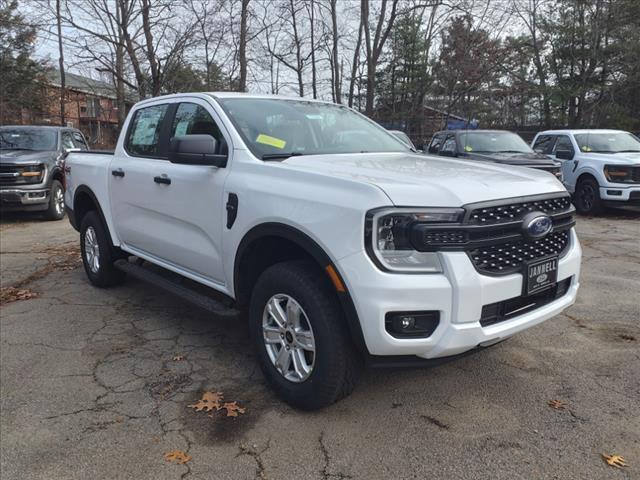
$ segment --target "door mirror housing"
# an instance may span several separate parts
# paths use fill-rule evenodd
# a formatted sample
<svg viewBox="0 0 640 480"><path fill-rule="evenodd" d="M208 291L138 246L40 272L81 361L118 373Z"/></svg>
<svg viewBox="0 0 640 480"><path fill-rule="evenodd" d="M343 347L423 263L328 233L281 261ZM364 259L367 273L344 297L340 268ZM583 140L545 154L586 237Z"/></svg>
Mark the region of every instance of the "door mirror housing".
<svg viewBox="0 0 640 480"><path fill-rule="evenodd" d="M556 153L556 157L557 159L566 160L572 160L574 156L574 152L570 150L558 150L554 153Z"/></svg>
<svg viewBox="0 0 640 480"><path fill-rule="evenodd" d="M228 155L218 153L218 142L213 136L205 134L189 134L191 135L177 136L171 139L168 158L171 163L181 164L213 166L220 168L226 167Z"/></svg>

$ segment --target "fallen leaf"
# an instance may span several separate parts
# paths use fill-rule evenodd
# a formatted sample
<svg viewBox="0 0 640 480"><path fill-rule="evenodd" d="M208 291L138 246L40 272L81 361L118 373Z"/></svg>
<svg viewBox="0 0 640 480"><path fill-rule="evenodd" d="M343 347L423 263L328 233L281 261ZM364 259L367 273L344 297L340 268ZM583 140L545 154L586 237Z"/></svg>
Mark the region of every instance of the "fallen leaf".
<svg viewBox="0 0 640 480"><path fill-rule="evenodd" d="M112 348L112 352L115 353L127 353L129 350L127 346L113 346Z"/></svg>
<svg viewBox="0 0 640 480"><path fill-rule="evenodd" d="M223 392L210 392L208 391L203 394L201 399L194 404L188 405L189 408L192 408L198 412L203 410L208 412L212 410L218 410L223 407L221 407L220 402L223 398Z"/></svg>
<svg viewBox="0 0 640 480"><path fill-rule="evenodd" d="M246 409L238 405L236 401L232 402L227 402L223 404L221 408L223 408L227 410L227 417L237 417L239 413L240 414L244 414L246 410Z"/></svg>
<svg viewBox="0 0 640 480"><path fill-rule="evenodd" d="M566 407L567 405L568 404L560 400L554 399L555 400L550 400L548 403L549 406L557 410L564 410Z"/></svg>
<svg viewBox="0 0 640 480"><path fill-rule="evenodd" d="M152 439L152 440L155 444L159 444L161 440L162 439L158 436L154 436Z"/></svg>
<svg viewBox="0 0 640 480"><path fill-rule="evenodd" d="M615 454L610 455L606 454L603 453L602 456L605 462L610 466L618 468L623 468L628 466L625 460L622 456Z"/></svg>
<svg viewBox="0 0 640 480"><path fill-rule="evenodd" d="M185 357L183 355L179 354L175 355L174 355L172 359L174 361L180 361L184 360Z"/></svg>
<svg viewBox="0 0 640 480"><path fill-rule="evenodd" d="M27 289L20 289L13 287L2 287L0 290L0 304L6 304L11 302L31 299L37 297L38 293L32 291Z"/></svg>
<svg viewBox="0 0 640 480"><path fill-rule="evenodd" d="M115 421L118 423L122 423L124 421L124 417L122 416L116 416Z"/></svg>
<svg viewBox="0 0 640 480"><path fill-rule="evenodd" d="M184 464L192 459L192 457L183 451L179 450L176 450L165 453L164 455L165 461L178 464Z"/></svg>

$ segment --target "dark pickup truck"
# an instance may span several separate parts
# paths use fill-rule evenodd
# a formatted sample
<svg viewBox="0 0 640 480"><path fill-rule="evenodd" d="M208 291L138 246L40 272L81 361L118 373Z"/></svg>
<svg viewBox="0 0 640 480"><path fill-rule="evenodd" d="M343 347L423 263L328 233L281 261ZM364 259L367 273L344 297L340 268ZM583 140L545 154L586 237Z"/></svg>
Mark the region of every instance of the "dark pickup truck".
<svg viewBox="0 0 640 480"><path fill-rule="evenodd" d="M64 127L36 126L2 126L0 130L0 210L5 211L42 211L48 219L58 220L64 217L64 179L63 162L68 152L78 150L88 150L86 141L80 130Z"/></svg>
<svg viewBox="0 0 640 480"><path fill-rule="evenodd" d="M522 166L544 170L553 174L561 181L562 176L560 163L534 151L520 136L512 132L500 130L452 130L438 132L434 134L426 150L430 154L474 160L491 162L506 165Z"/></svg>

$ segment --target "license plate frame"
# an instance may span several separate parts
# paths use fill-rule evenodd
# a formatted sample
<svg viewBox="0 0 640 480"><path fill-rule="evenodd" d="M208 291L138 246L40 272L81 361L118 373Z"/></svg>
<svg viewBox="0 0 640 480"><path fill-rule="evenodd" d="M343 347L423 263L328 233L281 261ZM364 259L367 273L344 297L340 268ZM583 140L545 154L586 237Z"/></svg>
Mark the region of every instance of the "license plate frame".
<svg viewBox="0 0 640 480"><path fill-rule="evenodd" d="M549 256L542 259L526 262L523 273L523 296L530 296L538 293L553 287L557 284L558 266L558 256Z"/></svg>

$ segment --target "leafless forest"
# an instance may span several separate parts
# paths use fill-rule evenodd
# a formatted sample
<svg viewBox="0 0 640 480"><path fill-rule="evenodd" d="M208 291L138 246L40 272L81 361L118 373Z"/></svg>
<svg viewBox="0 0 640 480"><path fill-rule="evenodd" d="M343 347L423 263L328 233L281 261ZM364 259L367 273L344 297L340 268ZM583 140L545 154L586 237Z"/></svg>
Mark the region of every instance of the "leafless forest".
<svg viewBox="0 0 640 480"><path fill-rule="evenodd" d="M550 126L593 126L640 130L640 2L636 0L19 0L0 0L0 44L3 76L2 97L4 108L38 99L30 85L36 83L40 69L53 67L113 83L122 121L127 100L181 91L233 90L283 94L325 99L352 106L387 125L394 125L410 133L420 132L426 106L467 119L478 119L483 127L500 126L517 129ZM36 44L51 51L47 58L34 58Z"/></svg>

